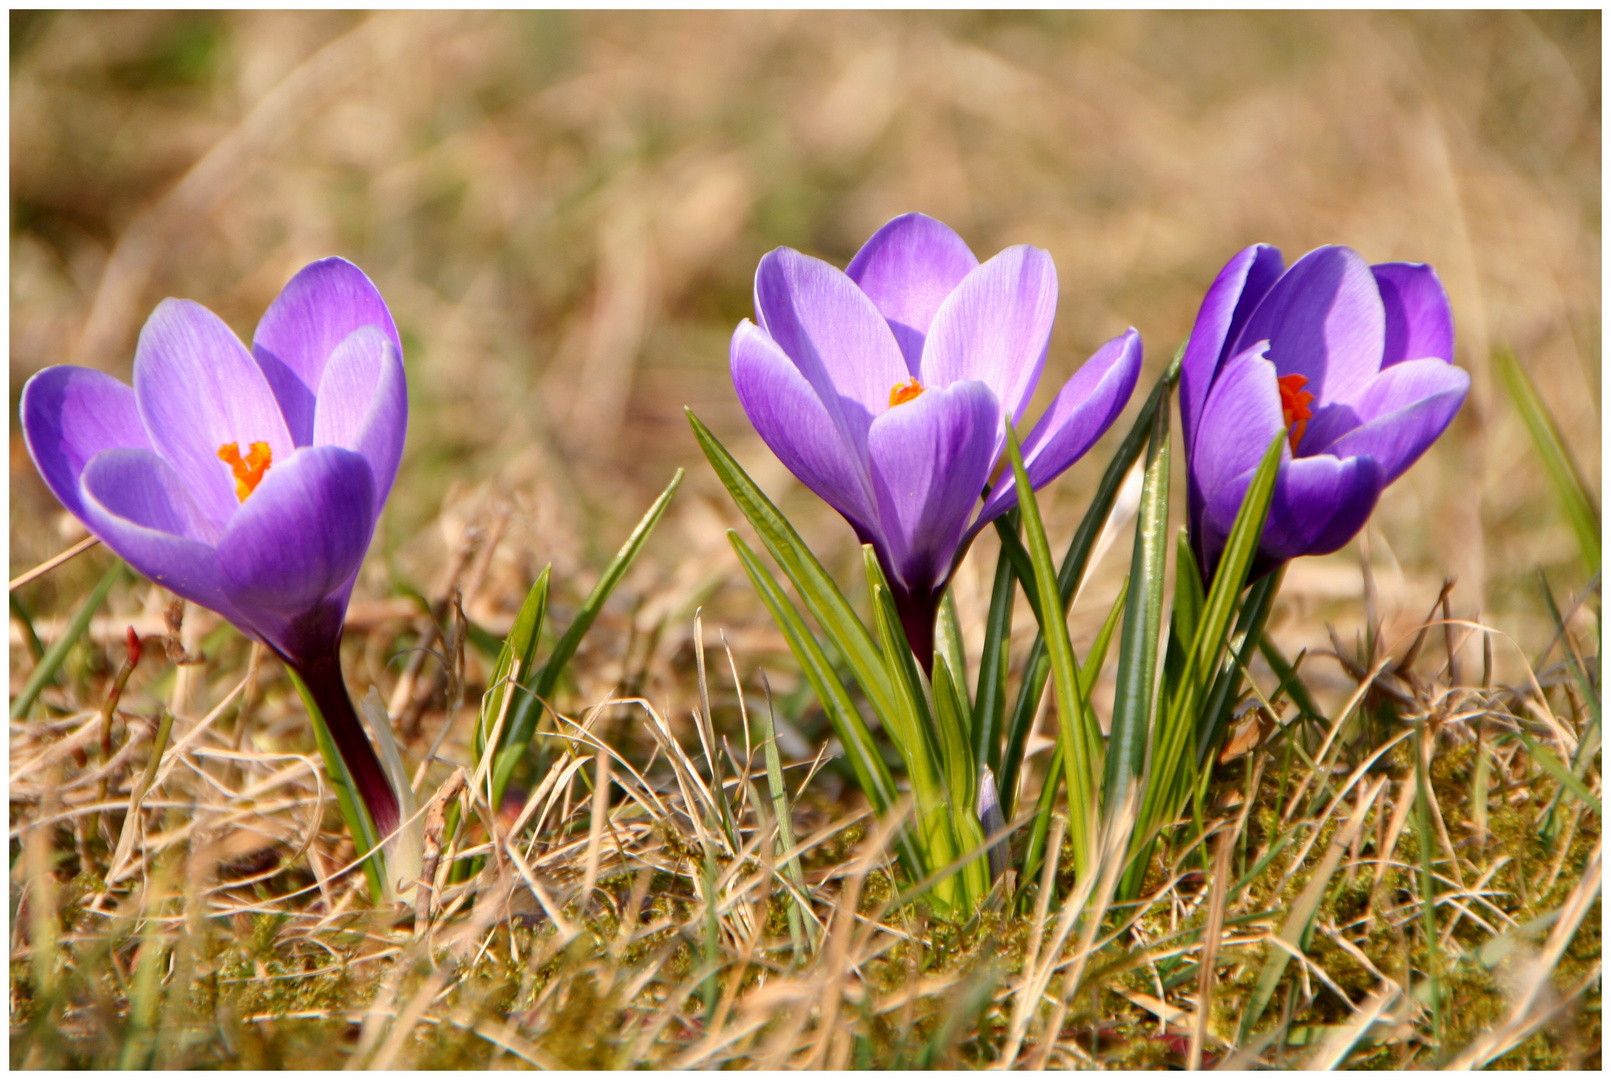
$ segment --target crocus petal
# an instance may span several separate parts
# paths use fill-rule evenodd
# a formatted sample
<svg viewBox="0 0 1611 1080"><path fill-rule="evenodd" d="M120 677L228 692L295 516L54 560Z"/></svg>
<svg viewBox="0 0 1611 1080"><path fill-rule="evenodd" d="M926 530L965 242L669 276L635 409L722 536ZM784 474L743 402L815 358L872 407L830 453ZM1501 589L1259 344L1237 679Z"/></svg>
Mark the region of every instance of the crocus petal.
<svg viewBox="0 0 1611 1080"><path fill-rule="evenodd" d="M1133 328L1104 344L1065 384L1054 401L1022 445L1026 471L1032 488L1038 490L1083 456L1111 425L1128 402L1138 378L1142 357L1142 345L1139 333ZM1018 496L1010 470L998 481L972 530L976 531L1017 504Z"/></svg>
<svg viewBox="0 0 1611 1080"><path fill-rule="evenodd" d="M340 343L331 354L320 381L313 428L313 445L334 445L357 451L369 461L375 484L374 510L377 517L394 481L403 447L408 411L406 384L401 355L393 342L375 327L360 327Z"/></svg>
<svg viewBox="0 0 1611 1080"><path fill-rule="evenodd" d="M993 392L984 383L972 380L927 390L913 400L888 410L872 424L868 439L882 531L888 545L889 566L911 594L921 594L943 581L973 508L993 466L1001 408Z"/></svg>
<svg viewBox="0 0 1611 1080"><path fill-rule="evenodd" d="M1430 265L1413 263L1377 264L1371 268L1380 292L1386 315L1383 369L1410 359L1436 358L1448 361L1453 359L1454 333L1452 314L1447 295L1435 271Z"/></svg>
<svg viewBox="0 0 1611 1080"><path fill-rule="evenodd" d="M240 505L229 466L218 458L219 447L234 442L243 455L253 441L269 444L275 469L295 447L263 374L237 338L216 315L195 302L168 299L158 305L140 332L134 367L134 392L143 423L153 446L183 480L205 515L222 528Z"/></svg>
<svg viewBox="0 0 1611 1080"><path fill-rule="evenodd" d="M1362 528L1373 509L1384 485L1380 468L1371 458L1320 456L1284 461L1279 472L1254 571L1304 555L1328 554L1344 545ZM1209 567L1215 566L1250 484L1254 469L1216 489L1205 489L1207 504L1203 513L1202 536Z"/></svg>
<svg viewBox="0 0 1611 1080"><path fill-rule="evenodd" d="M374 527L374 484L368 461L360 454L336 446L303 448L270 471L229 524L218 544L219 565L227 595L254 625L265 630L282 621L291 621L331 600L343 609Z"/></svg>
<svg viewBox="0 0 1611 1080"><path fill-rule="evenodd" d="M132 388L109 375L92 369L64 365L42 369L27 381L22 391L20 409L25 443L49 489L68 510L81 519L84 515L79 491L79 479L87 463L101 451L116 448L150 449Z"/></svg>
<svg viewBox="0 0 1611 1080"><path fill-rule="evenodd" d="M1315 395L1317 408L1335 401L1349 401L1381 368L1385 330L1385 313L1374 275L1361 257L1348 248L1320 247L1295 263L1271 289L1249 319L1239 336L1238 351L1260 340L1270 340L1269 358L1281 376L1301 374L1309 380L1306 391Z"/></svg>
<svg viewBox="0 0 1611 1080"><path fill-rule="evenodd" d="M1364 423L1338 438L1325 452L1342 456L1361 455L1373 458L1384 472L1384 485L1394 482L1443 433L1463 403L1470 388L1470 377L1466 371L1442 360L1428 359L1403 362L1383 371L1366 390L1357 407Z"/></svg>
<svg viewBox="0 0 1611 1080"><path fill-rule="evenodd" d="M730 347L731 372L739 401L762 439L794 475L848 519L862 536L872 538L877 532L876 504L872 491L868 465L858 460L853 447L841 434L818 395L798 369L764 331L745 319L734 333Z"/></svg>
<svg viewBox="0 0 1611 1080"><path fill-rule="evenodd" d="M889 221L865 243L846 269L847 276L867 294L890 325L912 375L919 375L924 339L942 302L979 262L960 236L943 223L920 213L909 213Z"/></svg>
<svg viewBox="0 0 1611 1080"><path fill-rule="evenodd" d="M84 468L80 485L82 516L86 525L135 570L178 595L213 610L239 624L242 619L224 591L213 542L218 532L189 494L182 479L167 462L150 450L114 448L98 453Z"/></svg>
<svg viewBox="0 0 1611 1080"><path fill-rule="evenodd" d="M314 442L315 395L321 385L324 368L335 349L357 329L372 325L389 338L401 359L403 346L388 308L370 279L354 264L333 256L306 266L291 279L264 314L254 334L252 352L272 388L296 446L305 446Z"/></svg>
<svg viewBox="0 0 1611 1080"><path fill-rule="evenodd" d="M976 380L990 387L1005 413L1019 423L1041 375L1055 314L1058 291L1056 271L1048 252L1026 245L1006 249L972 271L947 297L935 315L924 348L920 378L924 385L944 387L963 380Z"/></svg>
<svg viewBox="0 0 1611 1080"><path fill-rule="evenodd" d="M888 409L891 389L909 379L909 372L889 325L861 289L836 267L787 248L777 249L762 258L755 279L755 305L760 324L814 389L836 426L860 455L865 453L866 430L873 418Z"/></svg>
<svg viewBox="0 0 1611 1080"><path fill-rule="evenodd" d="M1214 493L1259 465L1271 442L1284 426L1274 365L1263 355L1263 347L1256 345L1228 361L1211 390L1202 413L1192 468L1204 499L1212 498Z"/></svg>
<svg viewBox="0 0 1611 1080"><path fill-rule="evenodd" d="M1241 251L1224 266L1205 296L1182 358L1179 394L1183 444L1189 452L1193 445L1199 415L1229 345L1234 342L1252 312L1283 272L1281 251L1269 245L1255 244Z"/></svg>

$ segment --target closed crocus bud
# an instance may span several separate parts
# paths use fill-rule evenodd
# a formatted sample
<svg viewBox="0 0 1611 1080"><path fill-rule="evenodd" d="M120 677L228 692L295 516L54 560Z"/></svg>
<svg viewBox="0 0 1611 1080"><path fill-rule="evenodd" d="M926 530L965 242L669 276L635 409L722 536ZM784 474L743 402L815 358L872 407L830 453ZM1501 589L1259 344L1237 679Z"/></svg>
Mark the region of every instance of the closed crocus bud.
<svg viewBox="0 0 1611 1080"><path fill-rule="evenodd" d="M1180 406L1188 462L1188 498L1192 540L1205 580L1212 575L1256 467L1278 431L1288 431L1269 514L1251 573L1257 577L1295 557L1333 552L1358 534L1384 489L1406 471L1449 425L1469 391L1469 374L1453 365L1453 326L1448 300L1435 271L1422 263L1369 264L1345 246L1317 248L1286 270L1277 248L1255 244L1228 262L1205 297L1181 363Z"/></svg>
<svg viewBox="0 0 1611 1080"><path fill-rule="evenodd" d="M131 387L99 371L73 366L48 367L33 376L22 390L21 411L26 444L45 482L63 505L136 570L184 598L211 609L275 651L307 685L380 835L391 833L399 823L399 800L361 726L342 679L338 650L348 599L399 464L408 417L401 342L384 300L361 270L333 257L307 266L293 277L259 322L250 352L216 315L195 302L169 299L158 305L139 334Z"/></svg>
<svg viewBox="0 0 1611 1080"><path fill-rule="evenodd" d="M731 339L731 370L739 400L760 435L794 475L842 514L863 543L873 544L914 654L927 671L932 666L935 613L951 573L978 531L1018 502L1012 472L1004 473L980 506L980 496L1005 448L1004 416L1021 423L1042 372L1056 308L1057 277L1048 253L1030 246L1009 247L981 265L957 233L932 218L912 213L886 223L843 270L785 247L763 257L755 279L756 322L742 321ZM1022 444L1027 474L1037 490L1082 456L1119 415L1134 388L1141 360L1140 336L1132 329L1103 345L1069 380Z"/></svg>
<svg viewBox="0 0 1611 1080"><path fill-rule="evenodd" d="M980 780L977 811L982 828L987 838L1005 829L1006 821L1000 804L998 791L993 773L989 767L984 766ZM1004 838L989 847L987 855L992 881L997 879L1008 870L1010 855L1008 841Z"/></svg>

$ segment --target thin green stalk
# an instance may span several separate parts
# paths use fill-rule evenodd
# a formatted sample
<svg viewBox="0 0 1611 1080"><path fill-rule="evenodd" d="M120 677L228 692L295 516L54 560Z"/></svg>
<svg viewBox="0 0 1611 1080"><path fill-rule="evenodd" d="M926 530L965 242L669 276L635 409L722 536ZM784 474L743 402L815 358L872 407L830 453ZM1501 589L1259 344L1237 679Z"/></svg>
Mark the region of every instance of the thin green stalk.
<svg viewBox="0 0 1611 1080"><path fill-rule="evenodd" d="M1082 694L1077 675L1078 668L1037 502L1028 480L1018 439L1009 417L1006 421L1010 461L1020 498L1020 507L1034 573L1033 582L1040 599L1041 635L1047 646L1057 703L1060 741L1065 748L1063 760L1069 797L1070 833L1073 849L1072 868L1081 879L1089 872L1095 853L1091 847L1097 835L1097 778L1100 774L1103 752L1099 728Z"/></svg>
<svg viewBox="0 0 1611 1080"><path fill-rule="evenodd" d="M696 438L715 472L768 550L799 593L808 611L838 648L881 718L896 709L895 692L877 642L857 615L834 580L822 566L793 527L720 442L690 410L685 410Z"/></svg>
<svg viewBox="0 0 1611 1080"><path fill-rule="evenodd" d="M30 614L25 607L16 592L9 592L9 597L11 614L19 623L23 633L24 643L30 658L37 664L44 657L44 648L38 637Z"/></svg>
<svg viewBox="0 0 1611 1080"><path fill-rule="evenodd" d="M926 869L931 874L954 861L959 854L952 819L952 804L941 734L937 728L939 720L931 711L930 693L909 647L888 586L871 545L863 545L863 555L880 647L886 664L886 680L893 692L893 709L879 715L893 735L907 768L923 843ZM953 876L946 875L934 883L934 895L940 904L954 911L965 901Z"/></svg>
<svg viewBox="0 0 1611 1080"><path fill-rule="evenodd" d="M1430 802L1432 796L1428 780L1425 756L1427 731L1422 717L1416 722L1420 728L1415 746L1416 782L1417 787L1414 811L1419 857L1419 869L1422 900L1422 924L1426 950L1434 1036L1441 1050L1443 1042L1444 1025L1441 986L1441 948L1436 924L1433 864L1435 856L1433 847Z"/></svg>
<svg viewBox="0 0 1611 1080"><path fill-rule="evenodd" d="M1136 528L1118 664L1118 672L1103 783L1103 813L1114 813L1141 776L1152 722L1167 548L1170 448L1168 410L1159 410L1155 416Z"/></svg>
<svg viewBox="0 0 1611 1080"><path fill-rule="evenodd" d="M1209 675L1218 671L1225 650L1232 616L1261 539L1279 468L1287 433L1281 431L1272 440L1252 478L1226 542L1177 680L1164 688L1163 700L1167 701L1152 742L1151 761L1119 896L1130 899L1138 895L1150 852L1159 830L1174 818L1190 785L1181 776L1196 764L1194 736L1196 723L1208 686ZM1116 706L1114 728L1118 732L1118 711ZM1125 655L1121 651L1121 679Z"/></svg>
<svg viewBox="0 0 1611 1080"><path fill-rule="evenodd" d="M777 745L774 710L770 686L763 672L762 679L767 707L763 720L763 751L772 813L777 823L778 835L776 849L778 855L793 851L796 844L792 823L792 814ZM806 934L807 923L802 912L800 896L806 895L806 883L798 856L791 854L782 863L783 873L794 889L787 897L787 915L796 962L803 961L807 945Z"/></svg>
<svg viewBox="0 0 1611 1080"><path fill-rule="evenodd" d="M1055 798L1064 772L1062 743L1060 739L1054 746L1039 796L1019 880L1025 890L1035 882L1044 855ZM1092 686L1104 663L1122 611L1128 582L1126 577L1080 671L1081 693L1088 702Z"/></svg>
<svg viewBox="0 0 1611 1080"><path fill-rule="evenodd" d="M1166 402L1168 391L1178 370L1179 352L1174 365L1158 381L1103 474L1095 494L1069 546L1057 575L1059 598L1065 612L1084 577L1088 562L1127 475L1147 445L1157 411ZM1017 698L1005 722L1005 744L997 773L1003 812L1009 820L1013 817L1020 769L1027 740L1051 669L1043 635L1037 635L1031 646ZM996 523L999 532L1009 527L999 518ZM1025 596L1034 594L1025 578Z"/></svg>
<svg viewBox="0 0 1611 1080"><path fill-rule="evenodd" d="M993 582L974 706L973 742L975 759L985 763L995 772L999 773L1002 761L1001 733L1005 709L1013 603L1016 592L1016 575L1004 548L998 556ZM1003 516L1005 527L1016 532L1019 515L1016 509Z"/></svg>
<svg viewBox="0 0 1611 1080"><path fill-rule="evenodd" d="M71 649L87 630L94 614L105 600L113 585L125 571L125 564L119 559L106 573L76 613L60 638L54 642L27 680L21 693L12 701L9 718L15 720L26 715L43 689L54 677Z"/></svg>
<svg viewBox="0 0 1611 1080"><path fill-rule="evenodd" d="M1515 355L1509 349L1499 349L1495 355L1496 365L1511 397L1529 432L1562 507L1563 513L1576 536L1585 562L1591 572L1601 568L1600 528L1599 511L1581 474L1545 403Z"/></svg>
<svg viewBox="0 0 1611 1080"><path fill-rule="evenodd" d="M899 799L899 791L865 723L827 655L777 581L735 530L729 530L728 538L758 594L783 633L813 692L825 711L862 790L879 815L886 815ZM909 877L917 881L927 873L924 857L910 830L903 829L896 835L896 849Z"/></svg>
<svg viewBox="0 0 1611 1080"><path fill-rule="evenodd" d="M615 588L630 569L669 506L685 474L685 470L678 468L670 482L645 513L604 571L544 664L522 683L530 692L518 694L511 704L503 746L493 776L494 807L500 800L516 766L523 757L540 720L546 702L550 701L561 674ZM522 671L531 671L530 666L523 666Z"/></svg>

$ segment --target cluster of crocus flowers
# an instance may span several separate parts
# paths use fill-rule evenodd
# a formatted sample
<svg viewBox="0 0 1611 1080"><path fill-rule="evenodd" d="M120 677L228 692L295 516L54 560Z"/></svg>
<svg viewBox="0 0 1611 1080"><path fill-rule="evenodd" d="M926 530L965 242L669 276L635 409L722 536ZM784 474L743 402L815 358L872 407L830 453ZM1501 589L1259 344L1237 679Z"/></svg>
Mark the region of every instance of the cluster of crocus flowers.
<svg viewBox="0 0 1611 1080"><path fill-rule="evenodd" d="M1368 264L1348 247L1321 247L1286 269L1278 249L1257 244L1239 253L1225 266L1205 297L1181 363L1180 404L1188 464L1190 530L1204 577L1212 574L1257 465L1278 432L1288 433L1269 514L1252 573L1256 577L1297 556L1334 552L1356 535L1366 522L1383 490L1413 464L1450 424L1470 388L1469 374L1453 365L1453 324L1447 297L1434 270L1423 263Z"/></svg>
<svg viewBox="0 0 1611 1080"><path fill-rule="evenodd" d="M139 335L131 387L100 371L61 365L37 372L24 387L20 409L27 446L50 490L86 527L139 572L188 600L213 610L278 654L308 686L380 837L399 825L399 802L354 710L342 678L338 649L350 592L398 468L408 419L401 343L393 319L373 283L353 264L333 257L310 265L293 277L259 322L250 352L218 317L197 303L169 299L157 306Z"/></svg>
<svg viewBox="0 0 1611 1080"><path fill-rule="evenodd" d="M862 542L874 546L914 653L926 668L932 663L935 613L946 584L976 532L1017 503L1012 474L1007 471L981 499L1006 445L1004 417L1021 424L1044 367L1057 301L1057 279L1050 255L1030 246L1011 247L981 264L957 234L935 219L912 213L886 223L843 270L785 247L763 257L754 280L756 322L742 321L730 342L731 371L740 402L761 437L796 476L844 516ZM1142 342L1133 329L1104 344L1067 382L1023 443L1027 474L1036 489L1049 482L1089 450L1125 406L1139 374Z"/></svg>

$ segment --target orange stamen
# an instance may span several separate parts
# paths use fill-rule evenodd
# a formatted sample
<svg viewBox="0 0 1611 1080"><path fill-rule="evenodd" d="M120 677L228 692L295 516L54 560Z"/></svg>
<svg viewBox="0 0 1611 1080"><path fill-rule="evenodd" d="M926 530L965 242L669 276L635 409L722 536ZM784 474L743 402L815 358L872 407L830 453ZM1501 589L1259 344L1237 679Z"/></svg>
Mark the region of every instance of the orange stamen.
<svg viewBox="0 0 1611 1080"><path fill-rule="evenodd" d="M1284 422L1290 427L1289 441L1292 451L1296 453L1306 428L1307 421L1313 417L1308 407L1316 396L1302 389L1308 382L1307 377L1297 374L1278 377L1278 384Z"/></svg>
<svg viewBox="0 0 1611 1080"><path fill-rule="evenodd" d="M906 382L897 384L890 390L889 403L891 408L911 401L918 397L925 389L916 377L911 377Z"/></svg>
<svg viewBox="0 0 1611 1080"><path fill-rule="evenodd" d="M259 484L272 463L272 454L269 444L262 442L251 443L247 454L243 460L237 442L221 445L217 452L218 458L230 466L235 482L237 497L242 504Z"/></svg>

